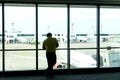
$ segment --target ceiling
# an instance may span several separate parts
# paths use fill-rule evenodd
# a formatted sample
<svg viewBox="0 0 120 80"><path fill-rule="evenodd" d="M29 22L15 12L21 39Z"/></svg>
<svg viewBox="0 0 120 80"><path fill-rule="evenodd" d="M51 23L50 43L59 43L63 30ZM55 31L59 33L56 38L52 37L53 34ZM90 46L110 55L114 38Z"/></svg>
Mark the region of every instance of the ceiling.
<svg viewBox="0 0 120 80"><path fill-rule="evenodd" d="M27 2L32 3L72 3L70 4L79 3L83 3L87 4L85 3L90 4L120 4L120 0L0 0L2 2L20 2L21 3L25 2L29 3Z"/></svg>

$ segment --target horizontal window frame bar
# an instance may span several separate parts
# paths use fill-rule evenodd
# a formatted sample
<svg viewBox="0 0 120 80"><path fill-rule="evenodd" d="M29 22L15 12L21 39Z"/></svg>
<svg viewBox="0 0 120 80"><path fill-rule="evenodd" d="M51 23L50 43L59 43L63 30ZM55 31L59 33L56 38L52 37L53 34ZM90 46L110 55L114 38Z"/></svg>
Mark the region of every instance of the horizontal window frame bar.
<svg viewBox="0 0 120 80"><path fill-rule="evenodd" d="M61 4L68 5L66 4L71 5L87 5L98 6L96 5L105 6L120 6L120 1L119 3L115 3L111 2L112 3L108 3L104 2L106 3L103 2L99 3L101 2L97 3L96 1L96 3L82 2L57 2L59 3L53 2L37 2L31 1L33 2L27 1L1 1L0 3L2 4L3 3L7 4L5 3L9 4L7 3L12 4L39 4L37 5L42 4Z"/></svg>
<svg viewBox="0 0 120 80"><path fill-rule="evenodd" d="M42 50L44 49L4 49L4 51L31 51L36 50L34 51L39 50L37 51ZM55 50L80 50L93 49L99 49L97 48L73 48L67 49L69 48L59 48ZM107 48L114 49L119 49L120 47L100 47L100 49L109 49ZM3 51L1 48L0 51Z"/></svg>

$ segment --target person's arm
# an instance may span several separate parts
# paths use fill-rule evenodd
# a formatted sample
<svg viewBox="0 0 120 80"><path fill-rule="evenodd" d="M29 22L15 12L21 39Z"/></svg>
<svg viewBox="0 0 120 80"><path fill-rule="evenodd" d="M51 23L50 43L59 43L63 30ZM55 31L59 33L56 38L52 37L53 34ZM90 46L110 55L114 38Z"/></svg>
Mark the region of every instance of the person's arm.
<svg viewBox="0 0 120 80"><path fill-rule="evenodd" d="M59 44L56 38L56 48L59 47Z"/></svg>
<svg viewBox="0 0 120 80"><path fill-rule="evenodd" d="M56 47L59 47L58 41L56 44Z"/></svg>
<svg viewBox="0 0 120 80"><path fill-rule="evenodd" d="M43 41L42 49L45 50L45 46Z"/></svg>

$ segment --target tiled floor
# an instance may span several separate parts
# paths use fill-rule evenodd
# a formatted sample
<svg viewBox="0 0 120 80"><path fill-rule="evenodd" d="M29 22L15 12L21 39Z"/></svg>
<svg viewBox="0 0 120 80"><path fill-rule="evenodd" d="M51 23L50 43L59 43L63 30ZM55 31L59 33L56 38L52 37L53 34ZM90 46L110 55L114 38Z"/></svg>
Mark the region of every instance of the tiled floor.
<svg viewBox="0 0 120 80"><path fill-rule="evenodd" d="M76 74L78 75L74 75L68 74L70 75L66 74L68 75L55 75L55 77L53 78L47 78L44 76L20 76L12 77L14 76L10 77L0 77L0 80L120 80L120 73L118 72L116 73L102 73L96 74L98 73L94 74L78 74L80 75Z"/></svg>

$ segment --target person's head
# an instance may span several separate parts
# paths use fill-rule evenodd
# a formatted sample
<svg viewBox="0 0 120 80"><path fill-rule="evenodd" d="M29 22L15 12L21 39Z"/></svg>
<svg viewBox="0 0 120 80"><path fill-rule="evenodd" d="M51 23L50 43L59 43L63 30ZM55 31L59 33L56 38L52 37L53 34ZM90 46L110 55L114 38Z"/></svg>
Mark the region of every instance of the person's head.
<svg viewBox="0 0 120 80"><path fill-rule="evenodd" d="M47 37L52 37L52 33L47 33Z"/></svg>

